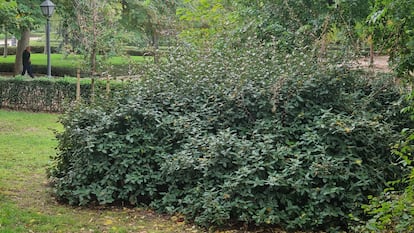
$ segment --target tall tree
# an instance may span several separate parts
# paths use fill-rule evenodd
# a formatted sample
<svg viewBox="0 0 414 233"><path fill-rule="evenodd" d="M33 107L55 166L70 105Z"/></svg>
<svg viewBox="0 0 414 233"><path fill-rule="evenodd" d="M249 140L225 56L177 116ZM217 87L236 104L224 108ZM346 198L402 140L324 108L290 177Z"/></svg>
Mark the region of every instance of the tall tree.
<svg viewBox="0 0 414 233"><path fill-rule="evenodd" d="M90 0L86 1L82 0L75 0L74 3L77 15L77 23L80 29L78 34L78 38L82 45L84 50L89 54L90 65L92 73L96 73L97 67L96 61L98 53L105 53L114 45L111 43L115 42L115 31L120 15L120 4L103 0Z"/></svg>
<svg viewBox="0 0 414 233"><path fill-rule="evenodd" d="M17 3L14 1L9 1L3 0L1 1L0 2L0 25L3 25L3 29L5 36L4 47L3 56L6 57L8 52L7 50L8 48L8 32L14 27L16 27L16 22L15 17L17 14Z"/></svg>
<svg viewBox="0 0 414 233"><path fill-rule="evenodd" d="M121 3L117 0L60 0L59 3L63 7L59 11L63 19L62 24L64 35L64 40L71 43L75 52L83 54L86 58L88 70L93 74L97 73L100 64L98 64L98 55L100 54L108 56L116 52L118 39L118 35L122 33L122 28L120 28L119 22L121 14Z"/></svg>
<svg viewBox="0 0 414 233"><path fill-rule="evenodd" d="M45 22L40 9L41 0L16 0L17 5L16 12L15 16L14 14L16 25L11 29L18 40L15 63L14 66L14 75L19 74L22 70L22 53L25 47L29 44L30 36L30 31Z"/></svg>
<svg viewBox="0 0 414 233"><path fill-rule="evenodd" d="M161 36L168 36L175 33L176 29L176 8L181 4L181 0L172 0L168 1L158 0L122 0L123 8L123 25L129 30L139 30L139 32L144 33L148 39L149 43L154 49L154 58L157 62L156 50L158 49Z"/></svg>

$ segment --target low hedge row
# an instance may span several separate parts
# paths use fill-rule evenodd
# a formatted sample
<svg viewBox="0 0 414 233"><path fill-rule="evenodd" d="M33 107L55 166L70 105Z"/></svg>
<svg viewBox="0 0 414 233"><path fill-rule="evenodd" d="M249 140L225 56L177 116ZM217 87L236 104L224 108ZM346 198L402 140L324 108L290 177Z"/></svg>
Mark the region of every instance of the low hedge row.
<svg viewBox="0 0 414 233"><path fill-rule="evenodd" d="M43 46L31 46L31 52L34 53L44 53L45 49L45 47ZM10 55L16 55L16 51L17 47L15 46L8 46L7 49L7 54ZM56 46L51 46L51 52L54 53L58 53L60 49ZM4 46L1 46L0 49L0 50L3 54L4 48Z"/></svg>
<svg viewBox="0 0 414 233"><path fill-rule="evenodd" d="M73 68L69 67L54 67L51 71L51 75L54 76L60 77L69 76L75 77L77 74L77 70ZM15 72L14 71L14 64L10 63L0 63L0 72L11 73ZM45 65L32 65L32 69L35 75L38 74L46 74L47 72L47 66Z"/></svg>
<svg viewBox="0 0 414 233"><path fill-rule="evenodd" d="M76 98L76 83L71 80L65 79L47 79L43 78L39 79L9 78L0 78L0 108L5 108L19 110L54 112L63 112L67 105L73 102ZM91 96L91 85L89 80L83 80L81 83L81 97L83 101L90 102ZM99 95L105 92L106 87L104 82L95 82L95 94ZM121 88L118 84L110 88Z"/></svg>

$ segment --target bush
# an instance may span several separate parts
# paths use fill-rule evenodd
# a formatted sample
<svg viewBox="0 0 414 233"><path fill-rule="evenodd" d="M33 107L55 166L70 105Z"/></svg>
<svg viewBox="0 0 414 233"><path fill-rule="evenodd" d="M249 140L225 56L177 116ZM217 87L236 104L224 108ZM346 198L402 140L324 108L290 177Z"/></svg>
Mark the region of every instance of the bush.
<svg viewBox="0 0 414 233"><path fill-rule="evenodd" d="M51 75L56 77L60 77L69 76L76 77L77 75L77 71L75 68L69 67L62 67L54 66L52 70L51 71ZM13 73L14 71L14 63L1 63L0 66L0 72ZM36 74L46 74L47 72L47 66L45 65L32 65L33 72Z"/></svg>
<svg viewBox="0 0 414 233"><path fill-rule="evenodd" d="M72 67L64 67L54 66L51 70L51 75L55 77L62 77L69 76L76 77L77 75L77 69L76 69ZM47 74L47 65L32 65L32 69L35 74ZM10 64L13 66L14 66L14 64ZM81 76L84 77L84 75Z"/></svg>
<svg viewBox="0 0 414 233"><path fill-rule="evenodd" d="M14 71L14 64L10 63L0 63L0 72L13 73Z"/></svg>
<svg viewBox="0 0 414 233"><path fill-rule="evenodd" d="M164 212L181 213L198 224L207 227L239 222L258 225L279 225L288 229L323 230L347 229L349 221L348 214L363 217L360 206L368 201L366 196L378 194L386 185L386 180L399 178L403 171L391 154L389 145L400 137L398 132L410 121L399 113L400 93L389 77L376 79L361 71L351 70L335 65L321 65L307 52L293 51L293 55L285 55L267 45L257 45L257 40L245 48L189 52L179 50L162 65L145 69L139 84L117 96L112 102L75 108L62 118L65 131L58 135L59 151L49 172L58 199L77 205L127 203L144 203Z"/></svg>
<svg viewBox="0 0 414 233"><path fill-rule="evenodd" d="M16 49L18 49L14 46L9 46L8 45L7 50L8 55L15 55L16 53ZM0 51L4 52L2 51L4 51L4 46L0 46Z"/></svg>
<svg viewBox="0 0 414 233"><path fill-rule="evenodd" d="M124 48L124 53L131 56L152 56L154 55L153 51L147 50L138 50L135 48L126 48L125 50Z"/></svg>
<svg viewBox="0 0 414 233"><path fill-rule="evenodd" d="M45 51L45 46L31 46L31 52L34 53L44 53ZM7 49L7 54L10 55L16 55L16 51L17 47L13 46L9 46ZM54 53L58 53L60 49L56 46L51 46L51 52ZM0 51L3 51L4 49L4 47L0 46Z"/></svg>
<svg viewBox="0 0 414 233"><path fill-rule="evenodd" d="M31 52L34 53L45 53L45 46L41 45L43 46L31 46ZM51 53L59 53L60 51L59 47L57 46L55 46L51 45L50 49Z"/></svg>
<svg viewBox="0 0 414 233"><path fill-rule="evenodd" d="M404 138L393 146L393 153L399 156L403 159L402 164L410 169L411 172L399 180L394 180L390 181L391 187L387 188L379 196L370 196L370 200L369 204L362 206L370 218L367 221L355 228L355 232L362 232L373 231L378 232L382 231L393 232L410 232L414 231L414 177L414 170L412 166L414 146L414 134L412 129L405 128L402 132ZM414 110L412 102L414 97L414 93L411 93L408 100L412 103L402 111L411 114L411 118L414 119Z"/></svg>

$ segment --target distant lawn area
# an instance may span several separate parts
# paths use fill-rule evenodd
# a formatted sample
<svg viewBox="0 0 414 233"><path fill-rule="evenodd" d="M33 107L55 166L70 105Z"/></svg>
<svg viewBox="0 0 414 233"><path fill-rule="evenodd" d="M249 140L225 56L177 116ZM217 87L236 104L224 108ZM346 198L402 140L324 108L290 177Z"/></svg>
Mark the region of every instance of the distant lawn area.
<svg viewBox="0 0 414 233"><path fill-rule="evenodd" d="M77 68L79 63L80 65L84 59L82 55L72 55L66 56L62 54L51 54L51 62L52 66L57 67L73 68ZM118 56L119 57L113 57L108 60L111 64L116 66L126 64L130 62L143 62L152 59L151 57L135 56L122 57ZM47 65L47 54L31 54L31 60L33 65ZM0 56L0 63L9 63L13 64L15 61L15 55L10 55L5 58Z"/></svg>
<svg viewBox="0 0 414 233"><path fill-rule="evenodd" d="M85 58L81 55L74 55L52 54L51 56L52 76L76 76L77 72L77 68L81 67L81 72L83 77L90 75L87 67L84 62ZM146 62L153 62L153 57L135 56L118 56L109 58L109 62L104 66L98 63L98 73L104 71L109 71L111 76L121 76L128 75L131 67L133 70L136 66ZM46 73L47 59L47 55L40 53L31 53L31 59L35 76L41 75ZM13 65L15 61L15 55L10 55L5 58L0 56L0 72L11 72L13 69Z"/></svg>

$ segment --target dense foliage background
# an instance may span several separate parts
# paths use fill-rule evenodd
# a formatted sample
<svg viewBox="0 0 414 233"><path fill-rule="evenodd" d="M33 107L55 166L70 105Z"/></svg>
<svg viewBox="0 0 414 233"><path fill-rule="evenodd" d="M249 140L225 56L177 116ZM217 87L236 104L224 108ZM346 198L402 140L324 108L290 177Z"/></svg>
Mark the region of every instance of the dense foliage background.
<svg viewBox="0 0 414 233"><path fill-rule="evenodd" d="M287 53L280 52L276 46L251 38L241 47L233 48L234 42L219 50L211 49L206 50L183 47L175 50L161 65L151 66L142 72L142 80L131 88L121 92L112 100L97 101L92 105L81 105L71 109L60 119L66 129L58 135L59 151L49 172L58 199L77 205L100 204L147 204L163 212L184 214L186 218L206 227L240 222L258 225L279 225L287 229L330 230L347 229L352 222L349 216L365 218L360 205L368 203L368 195L377 195L387 186L386 181L399 179L407 172L399 163L398 157L391 154L389 146L401 137L399 132L409 125L409 118L399 111L404 104L403 93L388 75L377 75L343 65L344 59L319 62L311 51L296 49Z"/></svg>

